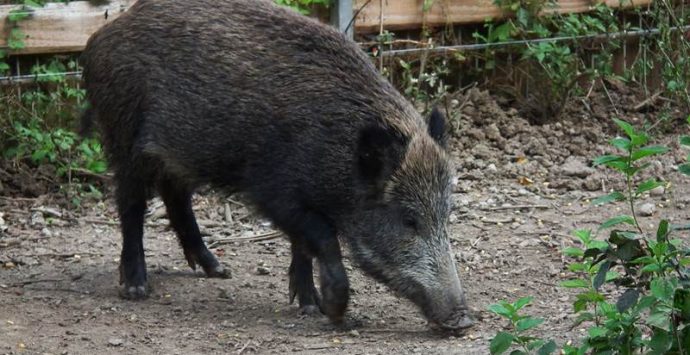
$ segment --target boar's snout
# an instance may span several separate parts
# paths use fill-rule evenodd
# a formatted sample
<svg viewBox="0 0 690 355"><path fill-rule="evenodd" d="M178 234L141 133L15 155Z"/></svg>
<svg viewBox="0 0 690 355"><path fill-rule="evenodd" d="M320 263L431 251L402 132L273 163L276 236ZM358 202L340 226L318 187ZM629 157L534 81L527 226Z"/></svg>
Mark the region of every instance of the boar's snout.
<svg viewBox="0 0 690 355"><path fill-rule="evenodd" d="M475 322L466 303L464 292L459 279L456 268L450 257L449 260L440 271L438 276L440 282L439 287L427 291L426 307L422 307L428 319L442 328L449 330L456 330L465 329L473 326Z"/></svg>
<svg viewBox="0 0 690 355"><path fill-rule="evenodd" d="M475 322L471 315L470 315L468 307L459 307L452 310L449 316L442 320L435 322L442 328L448 330L460 330L472 327Z"/></svg>

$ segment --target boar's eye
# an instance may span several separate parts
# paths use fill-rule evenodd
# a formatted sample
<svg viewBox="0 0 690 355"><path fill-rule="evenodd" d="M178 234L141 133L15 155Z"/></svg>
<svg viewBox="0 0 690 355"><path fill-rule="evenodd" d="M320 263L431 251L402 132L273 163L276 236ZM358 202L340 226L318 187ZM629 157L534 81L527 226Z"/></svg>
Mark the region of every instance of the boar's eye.
<svg viewBox="0 0 690 355"><path fill-rule="evenodd" d="M410 229L416 232L418 232L419 226L417 221L415 217L408 214L407 214L403 216L403 224L405 227Z"/></svg>

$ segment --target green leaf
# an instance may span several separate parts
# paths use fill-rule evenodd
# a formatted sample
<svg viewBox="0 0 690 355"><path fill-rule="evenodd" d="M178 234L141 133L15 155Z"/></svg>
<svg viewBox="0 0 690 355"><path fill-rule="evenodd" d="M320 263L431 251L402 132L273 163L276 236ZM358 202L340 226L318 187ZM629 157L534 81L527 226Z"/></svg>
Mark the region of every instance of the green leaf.
<svg viewBox="0 0 690 355"><path fill-rule="evenodd" d="M629 151L632 146L632 143L629 138L617 137L611 140L611 145L626 152Z"/></svg>
<svg viewBox="0 0 690 355"><path fill-rule="evenodd" d="M663 183L656 181L656 179L652 178L642 183L638 186L636 190L636 194L639 195L643 193L651 190L657 187L662 186L663 186Z"/></svg>
<svg viewBox="0 0 690 355"><path fill-rule="evenodd" d="M588 333L591 338L604 337L605 337L607 333L607 329L603 327L591 327L588 329Z"/></svg>
<svg viewBox="0 0 690 355"><path fill-rule="evenodd" d="M668 220L661 220L658 227L656 236L657 238L657 242L660 243L666 241L666 238L669 232L669 224Z"/></svg>
<svg viewBox="0 0 690 355"><path fill-rule="evenodd" d="M672 335L668 332L659 329L655 329L654 334L651 338L649 342L649 347L653 350L655 354L663 354L667 352L671 348L673 339Z"/></svg>
<svg viewBox="0 0 690 355"><path fill-rule="evenodd" d="M603 196L601 196L593 200L592 199L592 204L597 205L605 204L608 203L616 201L621 201L626 199L625 195L620 192L616 191L615 191L611 193Z"/></svg>
<svg viewBox="0 0 690 355"><path fill-rule="evenodd" d="M633 152L632 157L632 161L636 161L643 158L648 156L662 154L668 152L669 148L662 146L648 146L639 149Z"/></svg>
<svg viewBox="0 0 690 355"><path fill-rule="evenodd" d="M589 243L589 248L592 249L597 249L601 251L603 251L607 249L609 245L606 241L594 240Z"/></svg>
<svg viewBox="0 0 690 355"><path fill-rule="evenodd" d="M639 297L640 293L637 289L627 289L621 296L616 303L616 307L618 312L622 313L626 311L636 303Z"/></svg>
<svg viewBox="0 0 690 355"><path fill-rule="evenodd" d="M511 319L514 312L512 312L502 305L500 304L493 304L488 307L488 308L491 312Z"/></svg>
<svg viewBox="0 0 690 355"><path fill-rule="evenodd" d="M637 264L649 264L656 263L656 259L652 256L642 256L632 261L632 263Z"/></svg>
<svg viewBox="0 0 690 355"><path fill-rule="evenodd" d="M577 313L586 310L587 308L588 301L584 299L578 299L574 302L573 303L573 309L574 313Z"/></svg>
<svg viewBox="0 0 690 355"><path fill-rule="evenodd" d="M491 340L490 347L490 352L492 355L497 354L501 354L508 350L512 343L514 338L512 334L505 332L498 332L495 337Z"/></svg>
<svg viewBox="0 0 690 355"><path fill-rule="evenodd" d="M690 163L686 163L678 166L678 170L682 173L686 175L690 175Z"/></svg>
<svg viewBox="0 0 690 355"><path fill-rule="evenodd" d="M682 135L679 140L681 145L688 146L690 146L690 136Z"/></svg>
<svg viewBox="0 0 690 355"><path fill-rule="evenodd" d="M32 10L31 9L23 8L19 8L21 9L16 9L12 10L9 12L7 20L11 22L17 22L22 20L30 16Z"/></svg>
<svg viewBox="0 0 690 355"><path fill-rule="evenodd" d="M589 312L581 312L576 319L574 323L575 325L576 326L586 321L591 321L595 319L595 317L593 313Z"/></svg>
<svg viewBox="0 0 690 355"><path fill-rule="evenodd" d="M598 291L600 287L601 287L606 279L606 275L611 265L611 262L607 260L603 262L600 266L598 271L593 280L592 284L594 288L594 289Z"/></svg>
<svg viewBox="0 0 690 355"><path fill-rule="evenodd" d="M590 288L590 284L588 281L581 279L570 279L572 280L561 281L560 286L568 288Z"/></svg>
<svg viewBox="0 0 690 355"><path fill-rule="evenodd" d="M641 269L641 272L645 273L657 272L661 271L661 266L658 264L650 264L648 265L647 265Z"/></svg>
<svg viewBox="0 0 690 355"><path fill-rule="evenodd" d="M614 122L624 131L629 138L633 139L636 135L635 131L632 125L622 120L614 118Z"/></svg>
<svg viewBox="0 0 690 355"><path fill-rule="evenodd" d="M639 311L641 311L652 306L653 304L657 302L656 298L654 296L648 295L650 296L645 296L641 298L637 304L636 309Z"/></svg>
<svg viewBox="0 0 690 355"><path fill-rule="evenodd" d="M517 300L514 304L515 310L517 311L521 309L528 304L533 300L533 297L529 296L527 297L523 297Z"/></svg>
<svg viewBox="0 0 690 355"><path fill-rule="evenodd" d="M573 231L573 233L584 245L586 245L590 242L592 238L591 234L591 230L585 229L580 229Z"/></svg>
<svg viewBox="0 0 690 355"><path fill-rule="evenodd" d="M617 225L625 223L634 226L635 224L634 218L628 215L620 215L622 216L617 216L610 219L609 219L600 225L599 230L610 228Z"/></svg>
<svg viewBox="0 0 690 355"><path fill-rule="evenodd" d="M631 142L629 139L621 137L616 137L618 138L614 138L611 142L612 145L626 152L630 150L631 146Z"/></svg>
<svg viewBox="0 0 690 355"><path fill-rule="evenodd" d="M627 161L624 157L615 155L605 155L596 158L592 161L594 166L601 165L607 165L613 162L617 162L624 163Z"/></svg>
<svg viewBox="0 0 690 355"><path fill-rule="evenodd" d="M573 272L582 272L587 270L588 268L585 264L579 263L570 263L568 266L568 270L572 271Z"/></svg>
<svg viewBox="0 0 690 355"><path fill-rule="evenodd" d="M664 330L668 330L670 325L670 314L665 311L657 311L651 313L646 319L646 324L649 326L659 328Z"/></svg>
<svg viewBox="0 0 690 355"><path fill-rule="evenodd" d="M519 331L525 331L533 328L538 326L544 322L544 320L539 318L536 318L529 317L521 319L516 323L516 329Z"/></svg>
<svg viewBox="0 0 690 355"><path fill-rule="evenodd" d="M107 170L107 166L106 162L102 161L95 161L90 164L89 163L88 170L89 170L95 173L102 173L106 171Z"/></svg>
<svg viewBox="0 0 690 355"><path fill-rule="evenodd" d="M584 250L574 247L569 247L563 250L563 254L570 257L577 257L579 258L584 256Z"/></svg>
<svg viewBox="0 0 690 355"><path fill-rule="evenodd" d="M667 301L672 300L675 290L674 285L669 281L663 278L656 278L651 281L650 286L650 290L652 294L660 300Z"/></svg>
<svg viewBox="0 0 690 355"><path fill-rule="evenodd" d="M555 352L557 347L556 343L552 340L545 344L538 350L537 354L540 355L549 355Z"/></svg>

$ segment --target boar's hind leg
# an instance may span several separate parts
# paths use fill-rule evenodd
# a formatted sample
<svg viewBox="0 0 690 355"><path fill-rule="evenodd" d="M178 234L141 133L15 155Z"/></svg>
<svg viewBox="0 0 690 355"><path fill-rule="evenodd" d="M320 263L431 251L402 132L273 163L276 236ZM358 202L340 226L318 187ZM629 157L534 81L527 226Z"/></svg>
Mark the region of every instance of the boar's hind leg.
<svg viewBox="0 0 690 355"><path fill-rule="evenodd" d="M320 313L320 300L314 284L313 273L312 257L306 254L301 245L297 243L292 243L292 261L289 270L289 282L290 303L292 303L297 295L300 308L302 313L310 315Z"/></svg>
<svg viewBox="0 0 690 355"><path fill-rule="evenodd" d="M335 323L341 323L349 300L349 284L346 272L343 265L340 247L335 230L326 219L315 213L307 211L301 214L292 215L291 223L287 224L277 223L283 226L285 231L291 237L291 241L298 248L304 248L309 254L317 257L319 264L320 285L322 297L321 310ZM307 274L304 267L301 274L296 272L295 276L306 278ZM297 262L304 262L304 257L298 255ZM306 284L306 280L302 279L301 283Z"/></svg>
<svg viewBox="0 0 690 355"><path fill-rule="evenodd" d="M116 196L123 240L120 264L120 284L125 284L120 293L122 297L130 299L141 299L147 296L146 283L147 279L143 243L143 227L146 204L146 190L145 183L137 178L128 178L120 174L116 174L117 184Z"/></svg>
<svg viewBox="0 0 690 355"><path fill-rule="evenodd" d="M171 177L166 176L159 179L158 184L158 190L165 204L170 222L177 235L187 261L189 265L192 269L196 270L196 265L200 265L208 277L227 278L230 276L229 272L222 266L207 248L203 241L192 209L191 198L192 194L189 188L182 186Z"/></svg>

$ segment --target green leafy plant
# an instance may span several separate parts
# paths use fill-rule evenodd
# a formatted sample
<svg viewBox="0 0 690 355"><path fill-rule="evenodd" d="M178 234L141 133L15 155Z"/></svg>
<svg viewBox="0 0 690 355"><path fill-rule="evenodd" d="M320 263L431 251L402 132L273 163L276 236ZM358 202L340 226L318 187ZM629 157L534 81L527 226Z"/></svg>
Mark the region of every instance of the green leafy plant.
<svg viewBox="0 0 690 355"><path fill-rule="evenodd" d="M686 159L687 162L683 164L679 165L678 170L682 173L690 176L690 155L689 153ZM680 137L679 141L680 145L690 149L690 136L686 135L684 135ZM690 115L689 117L688 115L687 120L688 125L690 125Z"/></svg>
<svg viewBox="0 0 690 355"><path fill-rule="evenodd" d="M639 181L635 178L650 165L644 162L650 157L668 152L668 148L656 145L649 145L649 136L621 119L615 121L626 137L616 137L610 143L622 153L601 156L594 160L595 165L604 165L621 173L625 180L625 191L614 191L593 201L594 205L622 201L629 203L630 214L612 217L601 224L597 232L609 230L609 237L604 241L596 240L591 230L578 230L574 233L581 243L581 248L572 247L564 250L565 255L577 258L577 262L570 263L568 267L581 277L562 282L562 286L582 289L573 305L574 312L578 313L577 323L592 322L583 345L595 353L603 353L615 350L621 354L632 354L642 352L680 354L686 353L690 345L690 276L687 267L690 263L690 249L684 246L681 240L672 238L674 231L682 228L662 219L653 235L646 233L638 221L634 204L644 193L663 185L654 179ZM625 290L613 303L610 294L601 291L606 283ZM687 143L687 137L681 137L681 143ZM620 275L614 268L621 270Z"/></svg>
<svg viewBox="0 0 690 355"><path fill-rule="evenodd" d="M78 70L76 62L72 60L65 61L53 60L32 66L31 73L37 75L35 85L20 92L10 90L5 98L6 104L2 108L0 123L2 127L2 157L35 166L50 165L55 168L55 183L68 182L63 189L75 203L80 201L83 196L100 196L97 188L88 182L88 178L106 172L106 166L104 152L98 140L94 138L82 139L72 130L84 104L85 91L79 87L78 82L68 80L63 73L68 70Z"/></svg>
<svg viewBox="0 0 690 355"><path fill-rule="evenodd" d="M489 311L506 319L510 322L510 330L498 332L491 341L490 346L490 351L492 355L505 353L512 347L519 348L509 353L515 355L532 353L542 355L551 354L555 352L557 346L554 341L547 341L537 337L528 335L529 331L534 329L543 323L543 319L520 314L520 311L532 301L533 297L523 297L512 303L502 301L489 307Z"/></svg>
<svg viewBox="0 0 690 355"><path fill-rule="evenodd" d="M305 15L310 14L311 8L315 5L329 6L331 1L332 0L274 0L277 4L285 6L293 9Z"/></svg>

